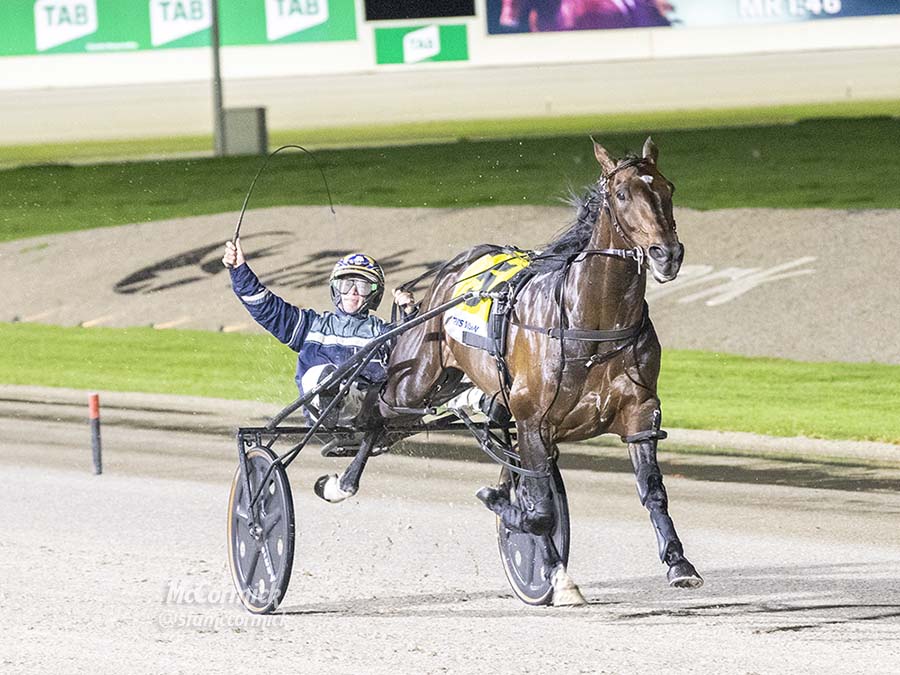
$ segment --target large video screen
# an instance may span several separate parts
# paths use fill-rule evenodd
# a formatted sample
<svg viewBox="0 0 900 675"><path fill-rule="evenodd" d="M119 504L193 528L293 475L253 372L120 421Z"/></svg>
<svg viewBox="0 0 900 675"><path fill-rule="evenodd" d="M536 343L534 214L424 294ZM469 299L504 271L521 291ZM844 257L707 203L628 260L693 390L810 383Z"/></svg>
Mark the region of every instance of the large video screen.
<svg viewBox="0 0 900 675"><path fill-rule="evenodd" d="M553 31L643 28L657 27L743 25L823 20L850 17L900 14L900 0L487 0L488 33L494 34Z"/></svg>
<svg viewBox="0 0 900 675"><path fill-rule="evenodd" d="M474 16L474 0L365 0L365 16L368 21L451 17Z"/></svg>

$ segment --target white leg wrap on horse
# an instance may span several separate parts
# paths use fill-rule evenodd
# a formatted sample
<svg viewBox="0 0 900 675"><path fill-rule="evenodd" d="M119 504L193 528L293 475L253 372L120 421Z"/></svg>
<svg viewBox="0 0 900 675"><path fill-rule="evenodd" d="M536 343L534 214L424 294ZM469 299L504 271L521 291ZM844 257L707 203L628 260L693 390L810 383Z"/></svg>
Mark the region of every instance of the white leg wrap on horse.
<svg viewBox="0 0 900 675"><path fill-rule="evenodd" d="M336 474L332 474L328 479L323 488L323 495L326 500L334 503L342 501L354 495L352 492L346 492L341 489L339 476Z"/></svg>
<svg viewBox="0 0 900 675"><path fill-rule="evenodd" d="M587 604L585 599L577 586L568 574L564 565L558 565L552 574L551 581L553 589L553 596L552 602L553 606L582 606Z"/></svg>

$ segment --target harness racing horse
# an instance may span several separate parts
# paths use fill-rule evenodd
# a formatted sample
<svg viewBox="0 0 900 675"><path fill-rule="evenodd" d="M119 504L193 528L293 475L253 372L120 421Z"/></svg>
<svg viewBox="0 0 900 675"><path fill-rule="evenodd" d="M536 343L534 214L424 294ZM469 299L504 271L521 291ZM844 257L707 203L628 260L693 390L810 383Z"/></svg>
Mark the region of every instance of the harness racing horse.
<svg viewBox="0 0 900 675"><path fill-rule="evenodd" d="M685 556L668 511L667 495L657 457L657 440L664 437L657 387L661 349L644 300L648 270L661 284L677 277L685 251L677 236L672 204L673 185L657 169L658 149L648 137L640 157L627 157L617 163L601 145L594 142L594 154L603 171L598 181L578 203L577 221L538 254L529 254L526 279L510 292L503 359L450 337L440 316L401 335L391 351L388 380L381 397L381 416L396 417L397 411L436 405L447 400L449 373L463 374L492 399L502 401L515 418L521 470L518 498L511 500L508 488L483 487L477 495L510 531L528 533L542 540L553 605L584 604L584 598L565 570L564 558L549 541L557 518L552 479L560 442L585 440L606 433L617 434L628 446L641 502L647 509L658 540L660 559L668 566L667 579L675 587L699 587L703 580ZM462 254L442 267L423 299L422 308L435 307L458 294L461 275L486 253L499 254L509 249L484 245ZM367 453L364 446L339 483L346 496L356 492Z"/></svg>

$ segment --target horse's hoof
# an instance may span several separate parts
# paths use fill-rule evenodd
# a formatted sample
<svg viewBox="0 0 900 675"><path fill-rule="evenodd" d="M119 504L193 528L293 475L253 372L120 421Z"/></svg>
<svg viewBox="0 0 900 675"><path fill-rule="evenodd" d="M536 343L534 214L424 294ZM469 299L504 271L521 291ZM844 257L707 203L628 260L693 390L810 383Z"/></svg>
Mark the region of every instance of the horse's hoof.
<svg viewBox="0 0 900 675"><path fill-rule="evenodd" d="M338 503L354 495L354 492L347 492L341 489L338 474L332 474L319 477L314 486L314 491L316 495L322 499L331 503Z"/></svg>
<svg viewBox="0 0 900 675"><path fill-rule="evenodd" d="M552 601L552 605L557 607L572 606L585 606L587 603L580 590L567 573L564 566L560 565L553 572L551 580L551 584L553 588Z"/></svg>
<svg viewBox="0 0 900 675"><path fill-rule="evenodd" d="M671 565L668 570L667 577L670 586L678 588L698 588L702 586L704 582L702 578L697 572L693 565L688 560L684 559Z"/></svg>

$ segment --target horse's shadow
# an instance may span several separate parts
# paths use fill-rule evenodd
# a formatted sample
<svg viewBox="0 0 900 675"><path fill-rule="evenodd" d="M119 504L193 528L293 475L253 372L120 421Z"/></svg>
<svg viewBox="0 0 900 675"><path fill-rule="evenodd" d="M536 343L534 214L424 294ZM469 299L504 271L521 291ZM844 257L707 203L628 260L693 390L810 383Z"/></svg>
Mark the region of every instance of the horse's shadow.
<svg viewBox="0 0 900 675"><path fill-rule="evenodd" d="M808 566L769 566L713 568L706 571L706 585L698 590L671 589L659 576L622 577L615 579L586 579L580 584L589 604L578 610L528 606L520 603L509 590L501 588L475 592L420 593L371 597L349 597L345 600L284 607L279 613L290 616L337 615L394 618L434 617L447 614L471 618L521 617L523 613L558 618L560 611L578 611L601 615L604 621L653 624L662 621L700 619L730 620L740 624L749 624L759 633L793 632L844 624L885 621L896 623L900 632L900 573L886 579L880 563L836 563ZM845 586L847 577L853 578L852 591ZM859 601L847 600L851 592Z"/></svg>
<svg viewBox="0 0 900 675"><path fill-rule="evenodd" d="M475 592L418 593L414 594L358 597L349 597L345 600L314 603L307 605L284 607L278 613L293 616L321 615L326 614L375 617L406 617L433 616L443 608L458 616L498 616L520 614L512 609L496 611L468 609L463 607L464 603L501 599L510 603L511 607L517 608L521 606L510 591L499 588L495 590Z"/></svg>
<svg viewBox="0 0 900 675"><path fill-rule="evenodd" d="M624 622L652 622L662 620L699 618L728 619L753 625L756 633L794 632L836 625L875 621L891 621L896 624L900 636L900 573L893 564L886 575L887 563L852 563L716 568L705 571L706 584L702 589L688 592L659 587L652 577L632 578L611 589L608 581L587 581L581 585L592 607L615 607L613 619Z"/></svg>
<svg viewBox="0 0 900 675"><path fill-rule="evenodd" d="M752 456L744 457L738 462L701 453L669 452L659 458L664 475L673 475L694 480L761 485L775 485L847 491L896 491L899 473L895 470L874 467L863 463L843 462L839 464L813 460L760 458ZM572 470L632 474L633 467L624 445L619 456L614 451L619 448L607 444L595 449L564 446L558 463L564 472ZM461 438L458 442L429 444L421 442L407 442L399 444L392 454L411 457L463 461L490 465L495 463L477 447Z"/></svg>

